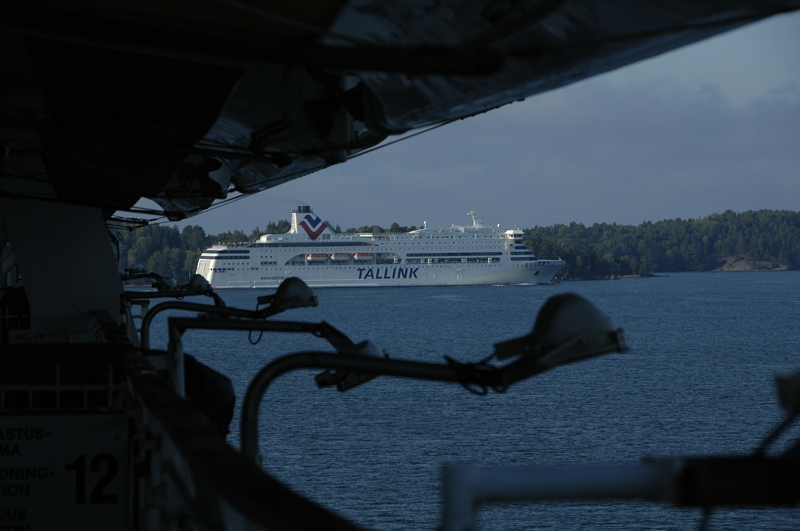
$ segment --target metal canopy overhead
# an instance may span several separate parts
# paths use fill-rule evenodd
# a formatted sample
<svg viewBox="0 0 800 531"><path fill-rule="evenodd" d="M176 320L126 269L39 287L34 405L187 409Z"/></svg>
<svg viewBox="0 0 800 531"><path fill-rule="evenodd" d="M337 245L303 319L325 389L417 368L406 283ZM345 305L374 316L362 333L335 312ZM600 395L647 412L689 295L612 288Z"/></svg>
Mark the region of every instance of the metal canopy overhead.
<svg viewBox="0 0 800 531"><path fill-rule="evenodd" d="M60 2L34 1L2 5L0 18L3 65L0 139L7 148L2 171L4 175L51 185L56 201L100 207L106 216L131 208L142 196L153 199L171 220L201 211L232 193L253 193L338 163L382 141L387 135L466 117L638 61L764 17L800 8L800 0L687 1L683 0L458 0L444 1L370 0L310 2L217 0L156 2L80 1ZM5 197L25 197L24 188L0 185Z"/></svg>

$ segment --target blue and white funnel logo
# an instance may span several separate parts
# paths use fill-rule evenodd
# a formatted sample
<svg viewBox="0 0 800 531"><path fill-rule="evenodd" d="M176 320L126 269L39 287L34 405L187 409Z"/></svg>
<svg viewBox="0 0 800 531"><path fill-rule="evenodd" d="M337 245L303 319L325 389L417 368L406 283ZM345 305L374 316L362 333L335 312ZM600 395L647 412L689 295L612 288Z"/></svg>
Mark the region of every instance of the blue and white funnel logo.
<svg viewBox="0 0 800 531"><path fill-rule="evenodd" d="M319 236L327 227L325 223L318 217L313 214L308 214L298 223L312 240L316 240Z"/></svg>

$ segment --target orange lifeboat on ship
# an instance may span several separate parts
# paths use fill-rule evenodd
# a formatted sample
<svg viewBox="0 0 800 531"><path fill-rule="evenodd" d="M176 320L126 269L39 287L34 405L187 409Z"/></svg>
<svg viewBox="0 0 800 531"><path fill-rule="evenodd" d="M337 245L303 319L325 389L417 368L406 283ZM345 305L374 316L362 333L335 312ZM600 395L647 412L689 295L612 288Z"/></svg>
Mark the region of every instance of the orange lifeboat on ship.
<svg viewBox="0 0 800 531"><path fill-rule="evenodd" d="M355 260L361 260L363 261L368 260L372 260L373 258L373 254L371 253L357 253L353 256Z"/></svg>
<svg viewBox="0 0 800 531"><path fill-rule="evenodd" d="M307 255L307 260L310 261L322 261L327 260L329 256L326 254L311 254Z"/></svg>
<svg viewBox="0 0 800 531"><path fill-rule="evenodd" d="M345 261L350 260L351 256L349 253L335 253L331 255L331 260L336 261Z"/></svg>

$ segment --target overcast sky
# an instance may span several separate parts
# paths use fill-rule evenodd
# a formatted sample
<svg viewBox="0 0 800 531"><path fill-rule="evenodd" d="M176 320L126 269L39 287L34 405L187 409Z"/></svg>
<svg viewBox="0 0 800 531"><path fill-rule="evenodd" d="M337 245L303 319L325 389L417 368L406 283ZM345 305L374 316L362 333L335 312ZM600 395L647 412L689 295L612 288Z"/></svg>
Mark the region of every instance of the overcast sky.
<svg viewBox="0 0 800 531"><path fill-rule="evenodd" d="M659 57L449 125L187 220L178 226L199 224L209 233L264 228L269 221L288 218L296 205L310 205L319 216L345 228L376 224L387 227L394 221L404 225L446 226L469 223L468 210L474 210L488 222L523 228L575 221L631 224L677 218L696 218L727 210L783 209L800 210L800 13L775 17Z"/></svg>

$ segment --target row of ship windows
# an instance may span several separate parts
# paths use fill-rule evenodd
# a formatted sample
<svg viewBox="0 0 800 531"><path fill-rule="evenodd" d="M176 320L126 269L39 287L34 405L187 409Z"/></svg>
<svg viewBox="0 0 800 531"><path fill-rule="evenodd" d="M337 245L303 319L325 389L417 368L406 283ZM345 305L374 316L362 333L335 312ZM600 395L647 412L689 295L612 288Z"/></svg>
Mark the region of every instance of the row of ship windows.
<svg viewBox="0 0 800 531"><path fill-rule="evenodd" d="M493 258L474 258L452 259L408 259L403 263L408 265L433 264L484 263L497 263L502 260L499 258ZM307 262L293 261L289 261L284 265L297 267L304 266L310 266L314 267L327 266L328 262L319 263ZM211 272L222 272L238 270L259 270L259 267L242 268L224 267L210 268ZM533 257L516 257L509 259L512 261L525 261L529 262L537 260ZM278 266L277 262L262 262L261 265L268 266ZM539 262L532 265L543 265L543 262ZM364 266L373 264L357 264ZM393 262L396 264L404 262ZM356 266L346 266L349 267L358 267Z"/></svg>
<svg viewBox="0 0 800 531"><path fill-rule="evenodd" d="M309 242L284 242L259 243L254 243L247 246L249 247L263 248L276 247L307 247ZM326 242L325 246L374 246L375 244L367 242L347 241L343 242ZM486 236L436 236L424 238L427 239L489 239L492 237ZM212 251L218 254L245 254L250 253L250 250L244 249L228 249L224 250ZM397 242L396 240L395 244L404 245L410 245L429 244L433 242L414 241L410 242ZM513 243L521 244L522 240L516 239ZM383 238L376 238L379 240L387 240Z"/></svg>
<svg viewBox="0 0 800 531"><path fill-rule="evenodd" d="M304 270L308 269L310 270L331 269L342 269L361 270L370 269L372 268L367 268L352 266L320 266L312 264L306 266L295 266L293 270ZM212 268L208 271L216 272L241 271L260 270L260 268L256 267L254 268ZM440 264L434 264L430 267L451 267L450 265L438 263ZM484 262L487 267L498 267L500 264L494 263L488 264ZM262 276L262 280L268 278Z"/></svg>
<svg viewBox="0 0 800 531"><path fill-rule="evenodd" d="M224 258L228 259L243 258L249 258L246 256L233 256L236 255L245 255L250 253L250 250L242 249L235 249L233 250L225 250L211 251L207 253L203 253L202 258ZM289 242L284 243L272 244L258 244L257 247L308 247L308 242L299 242L295 243ZM340 247L345 246L366 246L375 247L375 244L356 242L329 242L324 245L332 247L336 246ZM397 244L404 245L419 245L423 243L427 245L436 242L397 242ZM521 240L515 240L514 244L522 244ZM485 246L479 246L476 248L485 248ZM516 249L525 248L517 246ZM449 237L441 237L444 238L451 238Z"/></svg>
<svg viewBox="0 0 800 531"><path fill-rule="evenodd" d="M462 251L454 252L443 252L435 251L426 253L405 253L409 257L459 257L480 256L484 257L491 256L500 256L504 254L503 252L493 252L489 251L473 252L466 252ZM200 259L207 260L227 261L228 260L247 260L251 258L250 256L242 256L230 255L223 256L205 255L201 255ZM528 255L533 254L528 250L523 251L510 251L509 254L514 255ZM318 252L324 253L332 251L323 249ZM394 253L382 253L385 254L391 254L395 256ZM256 259L259 257L251 257Z"/></svg>
<svg viewBox="0 0 800 531"><path fill-rule="evenodd" d="M212 253L203 253L200 258L207 259L223 259L227 260L240 259L248 259L251 257L242 253L249 253L249 251L240 251L235 253L230 251L219 251L220 254ZM499 255L503 253L499 252L485 252L477 253L461 252L462 255L472 254L473 255L477 254L488 255L488 254L495 255ZM496 246L473 246L468 249L476 249L496 248ZM324 248L313 251L316 252L332 252L332 249ZM515 249L528 249L523 246L521 247L515 247ZM463 247L459 247L458 250L464 249ZM410 252L408 256L414 256ZM456 254L454 253L446 253L449 254ZM226 253L224 255L220 253Z"/></svg>
<svg viewBox="0 0 800 531"><path fill-rule="evenodd" d="M445 257L449 258L451 257L462 258L478 256L484 257L491 256L501 256L503 252L437 252L435 253L407 253L408 257L440 258ZM200 259L234 260L245 259L249 259L249 256L236 256L232 255L228 256L218 257L203 255ZM511 251L509 255L533 255L528 249L524 251ZM277 265L277 261L262 261L260 265ZM286 263L298 260L296 257Z"/></svg>
<svg viewBox="0 0 800 531"><path fill-rule="evenodd" d="M404 263L409 264L436 263L475 263L498 262L503 259L497 257L465 258L411 258L404 261L399 259L391 260L377 260L377 264L400 264ZM536 256L525 256L523 257L511 257L510 261L536 261ZM293 259L286 262L284 265L305 265L308 263L304 260ZM278 266L278 261L261 261L260 266ZM327 265L329 261L324 259L317 264L311 261L307 261L312 265ZM212 271L220 270L225 268L211 268ZM373 262L366 262L367 266Z"/></svg>
<svg viewBox="0 0 800 531"><path fill-rule="evenodd" d="M445 264L452 263L493 263L500 262L501 258L497 257L467 258L412 258L404 260L398 258L392 259L380 259L358 262L352 262L352 264L365 266L391 264L406 264L411 265L439 263ZM316 261L299 259L293 259L286 262L286 266L323 265L328 265L334 261L324 259Z"/></svg>

